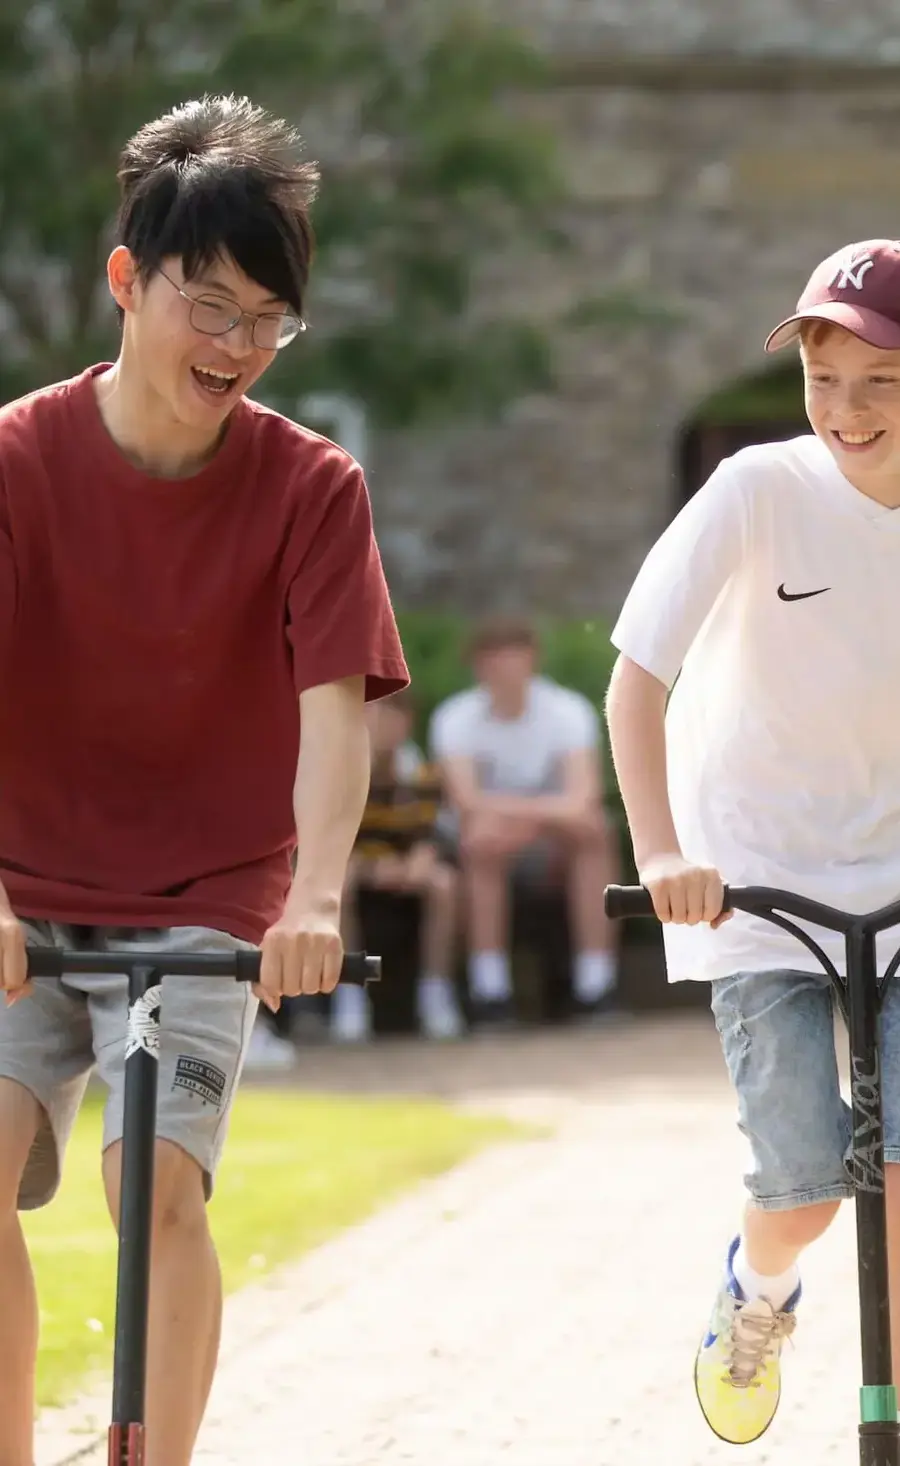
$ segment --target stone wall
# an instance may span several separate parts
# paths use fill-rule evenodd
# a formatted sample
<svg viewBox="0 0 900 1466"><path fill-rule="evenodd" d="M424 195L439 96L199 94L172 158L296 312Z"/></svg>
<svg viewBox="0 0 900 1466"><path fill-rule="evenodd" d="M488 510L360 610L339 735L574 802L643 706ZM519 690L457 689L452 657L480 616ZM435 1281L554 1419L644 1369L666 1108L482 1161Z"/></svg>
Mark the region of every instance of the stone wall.
<svg viewBox="0 0 900 1466"><path fill-rule="evenodd" d="M850 240L900 233L900 91L892 60L900 55L900 24L892 24L888 0L847 7L824 0L754 0L753 6L695 0L493 0L496 11L528 25L560 58L559 84L539 105L562 139L574 197L568 220L578 247L562 266L499 260L491 293L546 320L590 294L626 289L663 316L626 332L594 327L563 342L559 393L522 403L497 427L379 438L370 446L369 473L381 543L398 603L483 610L518 607L589 618L613 616L641 559L679 500L676 461L680 431L704 397L733 378L765 366L761 345L768 329L790 310L810 270L827 252Z"/></svg>
<svg viewBox="0 0 900 1466"><path fill-rule="evenodd" d="M900 59L900 21L894 0L858 0L851 5L842 0L482 0L482 7L499 18L525 30L554 53L586 54L610 51L622 54L695 54L700 51L762 56L792 54L802 58L826 56L867 61Z"/></svg>

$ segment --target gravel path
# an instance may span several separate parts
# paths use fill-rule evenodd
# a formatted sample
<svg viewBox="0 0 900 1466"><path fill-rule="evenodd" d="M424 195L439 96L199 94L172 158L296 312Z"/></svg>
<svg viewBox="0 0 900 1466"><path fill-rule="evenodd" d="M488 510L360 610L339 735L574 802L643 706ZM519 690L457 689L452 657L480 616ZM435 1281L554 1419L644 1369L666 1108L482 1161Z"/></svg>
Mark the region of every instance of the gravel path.
<svg viewBox="0 0 900 1466"><path fill-rule="evenodd" d="M365 1054L310 1052L301 1075L310 1088L422 1091L447 1095L459 1103L551 1122L549 1136L495 1148L417 1191L306 1258L228 1301L221 1367L195 1458L196 1466L249 1466L259 1460L320 1466L492 1466L507 1459L519 1466L692 1466L855 1460L858 1370L853 1213L849 1206L807 1260L802 1320L788 1353L782 1412L763 1443L738 1450L717 1442L703 1427L691 1390L692 1357L710 1305L724 1247L739 1214L741 1153L715 1036L708 1021L692 1016L580 1035L540 1034L445 1051L414 1045L381 1045ZM90 1466L106 1460L102 1446L90 1451L91 1429L104 1425L107 1391L42 1421L37 1466L60 1466L79 1451Z"/></svg>

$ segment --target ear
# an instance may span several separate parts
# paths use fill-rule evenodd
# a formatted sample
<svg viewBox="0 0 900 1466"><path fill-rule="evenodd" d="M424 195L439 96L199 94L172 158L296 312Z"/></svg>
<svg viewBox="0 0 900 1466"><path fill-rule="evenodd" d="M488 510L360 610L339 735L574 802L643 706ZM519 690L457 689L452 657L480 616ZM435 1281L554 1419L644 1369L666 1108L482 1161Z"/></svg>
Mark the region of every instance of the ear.
<svg viewBox="0 0 900 1466"><path fill-rule="evenodd" d="M124 246L119 245L112 251L107 264L107 275L110 292L115 302L123 311L130 312L134 310L137 302L137 293L140 288L134 259L130 251Z"/></svg>

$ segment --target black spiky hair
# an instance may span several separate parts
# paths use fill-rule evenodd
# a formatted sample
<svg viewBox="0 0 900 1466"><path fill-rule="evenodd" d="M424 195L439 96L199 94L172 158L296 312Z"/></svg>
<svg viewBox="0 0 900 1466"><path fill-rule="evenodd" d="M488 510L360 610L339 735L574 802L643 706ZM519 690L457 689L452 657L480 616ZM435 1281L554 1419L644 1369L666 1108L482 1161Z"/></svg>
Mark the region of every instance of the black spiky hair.
<svg viewBox="0 0 900 1466"><path fill-rule="evenodd" d="M247 276L302 317L315 240L308 215L320 181L316 164L302 160L302 141L294 128L241 96L207 96L185 103L140 128L122 150L117 174L121 192L116 238L132 252L140 279L149 279L168 257L179 256L188 281L220 259L230 257Z"/></svg>

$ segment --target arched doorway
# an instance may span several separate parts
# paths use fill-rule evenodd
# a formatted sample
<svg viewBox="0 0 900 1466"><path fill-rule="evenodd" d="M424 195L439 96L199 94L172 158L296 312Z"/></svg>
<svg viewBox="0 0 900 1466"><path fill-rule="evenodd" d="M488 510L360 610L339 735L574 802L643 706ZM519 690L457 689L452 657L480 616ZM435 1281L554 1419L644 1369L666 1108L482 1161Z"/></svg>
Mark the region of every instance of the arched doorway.
<svg viewBox="0 0 900 1466"><path fill-rule="evenodd" d="M802 371L798 358L792 355L790 359L760 373L738 379L712 395L702 403L682 429L678 449L677 494L675 513L699 489L722 459L751 444L786 439L810 431L804 410Z"/></svg>

